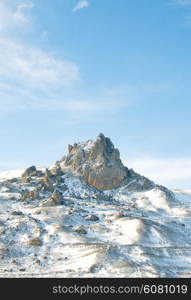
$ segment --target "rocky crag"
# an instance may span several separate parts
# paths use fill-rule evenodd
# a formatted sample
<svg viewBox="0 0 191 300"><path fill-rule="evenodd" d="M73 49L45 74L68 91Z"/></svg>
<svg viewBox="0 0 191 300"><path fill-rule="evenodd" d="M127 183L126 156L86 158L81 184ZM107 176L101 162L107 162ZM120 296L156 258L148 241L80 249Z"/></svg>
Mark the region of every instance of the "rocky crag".
<svg viewBox="0 0 191 300"><path fill-rule="evenodd" d="M129 185L129 189L134 187L136 189L148 189L153 187L154 183L148 179L136 173L131 169L129 169L125 166L121 162L119 150L115 148L113 144L109 138L104 136L103 134L99 134L95 141L89 140L86 142L80 143L68 146L68 155L64 157L56 164L61 168L63 172L69 172L78 175L82 176L85 182L101 191L109 190L118 188L122 186Z"/></svg>
<svg viewBox="0 0 191 300"><path fill-rule="evenodd" d="M99 135L95 141L90 140L84 143L78 143L68 147L69 153L65 159L61 162L61 167L64 171L68 169L82 176L87 183L96 188L100 190L107 190L120 187L128 182L128 169L121 163L120 157L119 150L114 148L114 146L109 138L106 138L103 134L99 134Z"/></svg>

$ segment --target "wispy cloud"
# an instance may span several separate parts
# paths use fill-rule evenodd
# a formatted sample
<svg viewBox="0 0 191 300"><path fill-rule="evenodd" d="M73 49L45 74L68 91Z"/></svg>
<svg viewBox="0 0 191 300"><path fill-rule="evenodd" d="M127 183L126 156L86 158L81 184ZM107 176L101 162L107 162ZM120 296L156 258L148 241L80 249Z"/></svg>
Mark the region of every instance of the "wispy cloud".
<svg viewBox="0 0 191 300"><path fill-rule="evenodd" d="M179 185L183 182L189 180L191 180L191 157L185 158L173 158L167 159L151 157L141 157L135 160L125 161L125 164L129 167L142 174L143 174L153 180L157 183L166 185L170 185L171 188L176 186L177 182Z"/></svg>
<svg viewBox="0 0 191 300"><path fill-rule="evenodd" d="M19 41L15 41L15 37L13 37L12 30L17 31L17 26L23 26L24 30L28 21L28 11L34 7L33 3L26 0L25 2L19 2L16 6L6 5L8 3L4 0L0 0L0 45L1 49L0 54L0 81L5 83L5 81L14 87L15 84L22 84L24 87L30 85L37 89L44 86L64 86L68 85L77 79L79 75L79 67L73 62L58 58L54 55L44 50L42 50L38 47L27 45L19 39Z"/></svg>
<svg viewBox="0 0 191 300"><path fill-rule="evenodd" d="M105 121L105 116L117 114L128 106L130 101L130 96L126 92L118 99L119 94L115 96L104 90L97 91L96 96L82 91L75 92L75 82L77 87L81 80L80 75L79 66L74 62L59 58L54 54L35 46L26 44L21 38L16 39L14 34L17 30L18 26L25 31L33 23L33 19L29 12L35 7L31 1L19 2L16 6L7 5L7 0L0 0L2 10L0 11L4 20L0 24L1 29L0 34L0 95L1 99L0 104L0 108L1 116L19 112L36 111L61 111L66 116L67 120L89 120L93 119L97 120L103 117ZM89 6L89 1L80 1L75 8L75 11L83 8Z"/></svg>
<svg viewBox="0 0 191 300"><path fill-rule="evenodd" d="M6 114L35 110L40 111L62 111L69 118L77 120L81 117L85 119L97 116L108 115L109 112L112 115L117 113L122 109L128 106L129 99L121 97L121 100L116 101L116 97L111 96L104 91L97 91L96 97L83 92L72 92L75 88L74 83L80 82L80 74L78 65L71 61L59 58L54 54L35 46L26 44L22 39L13 37L14 29L17 33L17 25L26 30L29 24L28 19L28 12L34 7L32 2L21 2L16 6L8 6L6 1L1 0L0 3L3 10L1 12L4 19L1 25L0 38L0 95L1 99L0 106L1 115ZM85 7L90 3L86 1L82 1L77 4L78 9ZM30 17L30 24L33 22L32 15Z"/></svg>
<svg viewBox="0 0 191 300"><path fill-rule="evenodd" d="M0 0L4 11L3 15L5 22L2 22L2 30L0 34L0 98L1 96L0 107L1 115L6 114L32 110L45 111L61 111L66 114L68 119L72 118L85 120L90 119L100 120L100 116L107 116L108 120L112 116L117 114L123 110L128 108L131 103L135 103L138 98L144 93L157 93L169 86L149 85L142 87L123 85L119 87L114 87L98 91L96 91L96 96L92 93L88 95L83 90L75 92L76 88L81 81L79 66L74 62L59 58L55 53L51 53L36 46L26 44L22 39L15 39L9 29L17 31L17 26L22 26L25 30L29 24L28 19L32 25L32 15L28 15L29 11L33 9L33 3L26 0L14 7L5 5L6 1ZM87 1L82 1L78 3L78 9L85 7Z"/></svg>
<svg viewBox="0 0 191 300"><path fill-rule="evenodd" d="M13 42L9 40L5 39L0 39L0 45L1 49L0 56L0 78L1 82L7 81L12 85L17 84L28 85L32 86L36 88L42 88L48 86L64 86L69 84L77 79L79 74L79 68L75 63L68 61L58 59L49 53L38 48L31 47L20 43Z"/></svg>
<svg viewBox="0 0 191 300"><path fill-rule="evenodd" d="M112 116L118 114L122 110L126 109L129 104L127 100L118 100L117 102L115 98L104 98L104 95L99 94L97 97L89 95L90 96L85 95L81 92L78 96L68 95L68 96L63 94L59 95L59 92L52 93L48 91L41 94L33 92L33 88L29 89L24 89L18 86L13 89L5 83L6 84L0 84L0 95L1 99L0 108L1 115L4 114L8 115L9 114L25 111L30 111L34 110L36 111L63 112L67 117L67 119L78 120L82 123L83 121L87 122L87 119L90 120L93 118L95 120L99 120L103 117L105 121L107 117ZM7 95L8 93L9 97L3 97Z"/></svg>
<svg viewBox="0 0 191 300"><path fill-rule="evenodd" d="M81 9L88 7L90 5L89 1L85 0L81 1L80 0L74 8L73 11L75 12Z"/></svg>
<svg viewBox="0 0 191 300"><path fill-rule="evenodd" d="M1 0L0 3L0 30L1 36L3 33L8 34L6 33L13 29L14 30L18 29L18 27L25 25L26 27L26 23L30 23L30 13L33 7L34 7L33 3L26 0L26 2L22 2L9 4L5 0Z"/></svg>
<svg viewBox="0 0 191 300"><path fill-rule="evenodd" d="M17 4L15 13L14 14L15 18L21 22L28 22L29 19L27 13L28 15L28 13L34 6L35 5L31 2L23 3L25 2Z"/></svg>
<svg viewBox="0 0 191 300"><path fill-rule="evenodd" d="M62 90L70 86L79 79L79 66L73 62L63 59L54 54L40 48L41 47L26 44L21 38L17 39L15 33L17 33L18 25L21 29L26 30L30 19L30 26L32 22L32 16L29 17L28 12L34 7L33 3L26 0L25 2L18 2L16 6L8 5L8 2L4 0L0 0L0 76L0 93L1 97L0 108L1 112L16 111L26 109L32 107L45 107L45 102L42 98L47 99L47 106L49 105L48 100L55 91ZM54 105L53 101L51 104Z"/></svg>

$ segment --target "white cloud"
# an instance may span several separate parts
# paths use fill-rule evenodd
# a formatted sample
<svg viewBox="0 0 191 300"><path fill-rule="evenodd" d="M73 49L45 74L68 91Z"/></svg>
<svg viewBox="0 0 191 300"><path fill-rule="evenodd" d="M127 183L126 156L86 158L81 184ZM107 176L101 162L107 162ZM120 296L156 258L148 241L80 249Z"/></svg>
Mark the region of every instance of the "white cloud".
<svg viewBox="0 0 191 300"><path fill-rule="evenodd" d="M14 14L15 18L20 22L28 22L27 12L31 10L34 6L35 5L31 2L27 2L29 3L21 3L17 4L15 13Z"/></svg>
<svg viewBox="0 0 191 300"><path fill-rule="evenodd" d="M38 111L57 111L61 112L61 111L67 115L67 119L71 119L81 123L84 121L90 120L101 121L101 119L105 120L111 118L122 110L126 109L128 106L128 102L121 100L116 101L116 99L104 99L101 95L96 98L91 96L88 97L81 94L77 96L66 96L62 94L60 95L56 91L52 93L49 90L46 94L46 91L40 96L33 93L32 89L24 89L21 87L15 87L14 89L5 83L6 84L0 84L0 98L2 99L0 105L0 110L1 114L10 114L25 111L37 110ZM9 97L5 97L3 96L9 94Z"/></svg>
<svg viewBox="0 0 191 300"><path fill-rule="evenodd" d="M7 34L7 32L11 30L15 30L19 27L25 25L26 27L26 23L30 23L30 12L33 7L34 7L33 3L26 0L28 2L20 2L15 5L12 3L9 4L6 0L0 0L0 31L1 35L3 34Z"/></svg>
<svg viewBox="0 0 191 300"><path fill-rule="evenodd" d="M81 9L85 8L89 6L89 1L85 0L81 1L80 0L74 8L73 11L75 12Z"/></svg>
<svg viewBox="0 0 191 300"><path fill-rule="evenodd" d="M116 101L116 99L106 95L104 91L97 92L97 96L86 96L82 93L78 93L77 96L66 93L67 88L75 81L79 79L79 69L77 65L71 62L58 59L53 55L39 49L5 39L0 38L0 95L1 99L0 104L0 109L1 113L15 113L21 111L33 110L54 111L62 111L77 119L83 116L88 117L96 114L98 116L109 113L112 115L127 107L129 103L126 98Z"/></svg>
<svg viewBox="0 0 191 300"><path fill-rule="evenodd" d="M2 29L0 33L0 95L1 99L0 104L0 110L2 114L16 113L20 111L38 110L49 111L61 111L67 114L67 118L78 120L81 116L85 119L93 115L99 117L110 112L111 116L128 105L127 99L116 101L103 92L96 96L84 96L83 92L73 93L73 89L69 91L68 87L74 83L80 81L79 67L73 62L58 58L55 54L50 53L37 47L25 44L20 38L16 39L14 35L17 31L17 26L21 26L25 29L28 25L27 18L27 14L33 7L33 3L26 0L23 2L18 2L17 6L12 6L4 5L9 2L0 0L2 10L1 12L4 19L1 25ZM82 1L77 4L77 9L85 7L90 3L86 1ZM32 25L32 15L30 21Z"/></svg>
<svg viewBox="0 0 191 300"><path fill-rule="evenodd" d="M84 117L85 120L93 115L98 117L109 114L112 115L116 114L121 110L126 108L129 104L130 99L121 97L116 102L116 97L112 97L103 91L98 92L96 97L91 95L85 96L82 91L75 95L71 93L67 94L67 89L73 82L78 80L79 76L79 69L77 65L71 62L58 59L48 53L37 48L27 46L23 44L12 42L12 41L0 38L0 99L0 111L7 114L22 111L36 110L47 111L62 111L76 120Z"/></svg>
<svg viewBox="0 0 191 300"><path fill-rule="evenodd" d="M77 65L72 62L58 59L49 53L38 48L30 47L20 43L16 43L6 39L0 39L0 45L1 49L0 56L0 80L15 83L19 83L23 85L28 85L33 86L36 88L42 88L48 86L65 86L69 84L77 79L79 74L79 69Z"/></svg>
<svg viewBox="0 0 191 300"><path fill-rule="evenodd" d="M16 113L22 111L36 110L51 111L61 111L66 114L68 118L79 120L80 118L85 120L90 119L100 120L100 115L102 119L104 114L112 116L129 105L129 100L127 95L121 97L116 102L116 97L112 97L103 91L97 92L96 97L91 95L85 96L83 91L76 93L68 89L74 82L80 82L79 67L73 62L58 58L55 54L50 53L37 47L29 45L14 37L14 32L17 33L17 25L27 29L28 22L27 19L27 12L33 8L32 2L20 2L16 7L6 5L8 0L4 1L0 0L2 11L0 11L5 20L2 23L2 31L0 31L0 82L0 107L1 115L5 114ZM88 4L83 1L78 3L78 9L85 7ZM32 24L32 15L30 20Z"/></svg>
<svg viewBox="0 0 191 300"><path fill-rule="evenodd" d="M183 158L167 159L148 157L141 157L141 158L134 160L127 161L123 162L130 168L132 168L137 172L138 172L143 175L148 177L156 182L160 184L169 185L175 188L178 181L181 185L184 181L189 181L190 179L190 187L191 185L191 158Z"/></svg>
<svg viewBox="0 0 191 300"><path fill-rule="evenodd" d="M19 42L16 37L19 25L22 31L22 27L24 31L29 23L28 13L33 7L33 3L28 1L23 2L19 1L16 6L8 5L8 0L0 0L0 84L0 96L1 94L0 108L1 112L15 111L25 109L27 105L37 107L37 103L40 107L41 97L36 97L37 92L44 93L44 97L48 98L57 90L69 86L79 78L79 67L74 62L59 58L54 54L50 53L46 50L42 50L38 47L28 45L19 38Z"/></svg>
<svg viewBox="0 0 191 300"><path fill-rule="evenodd" d="M8 2L4 0L0 0L0 49L1 47L0 56L0 79L1 83L5 82L13 86L16 84L22 85L23 87L32 86L37 89L45 87L49 88L50 87L64 86L68 85L77 79L79 75L79 67L74 63L63 59L59 59L54 55L49 53L39 48L28 45L21 41L15 41L15 37L13 33L17 33L17 25L25 27L28 20L27 12L31 10L34 6L32 2L27 1L23 2L19 1L16 6L8 5Z"/></svg>

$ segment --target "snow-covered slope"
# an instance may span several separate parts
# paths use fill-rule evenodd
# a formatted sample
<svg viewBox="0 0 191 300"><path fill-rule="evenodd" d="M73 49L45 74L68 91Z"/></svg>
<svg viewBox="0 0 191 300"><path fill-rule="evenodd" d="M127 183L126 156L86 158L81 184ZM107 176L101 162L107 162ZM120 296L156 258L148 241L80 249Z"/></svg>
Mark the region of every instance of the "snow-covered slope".
<svg viewBox="0 0 191 300"><path fill-rule="evenodd" d="M156 185L146 191L129 189L127 185L112 190L102 191L90 186L79 176L67 173L57 178L52 178L53 189L59 191L60 203L50 202L53 190L43 190L39 188L41 177L33 176L28 180L21 176L21 172L14 171L5 175L10 179L4 180L5 174L1 174L0 185L0 277L182 277L191 277L191 191L174 191L174 194L162 187ZM38 198L26 193L34 190L39 192Z"/></svg>

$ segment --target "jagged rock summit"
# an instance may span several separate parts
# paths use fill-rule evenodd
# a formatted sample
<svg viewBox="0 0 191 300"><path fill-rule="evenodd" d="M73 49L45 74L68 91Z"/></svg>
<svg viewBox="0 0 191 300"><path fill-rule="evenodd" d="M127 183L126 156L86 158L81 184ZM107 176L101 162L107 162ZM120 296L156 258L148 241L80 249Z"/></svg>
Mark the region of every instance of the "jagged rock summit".
<svg viewBox="0 0 191 300"><path fill-rule="evenodd" d="M120 154L118 149L114 148L114 146L110 139L107 137L100 133L95 141L89 140L83 143L75 143L73 146L69 145L68 148L69 153L68 154L61 163L61 167L63 171L73 170L78 174L84 177L85 181L92 186L98 189L103 190L108 190L119 187L128 183L128 169L122 163L120 159Z"/></svg>

